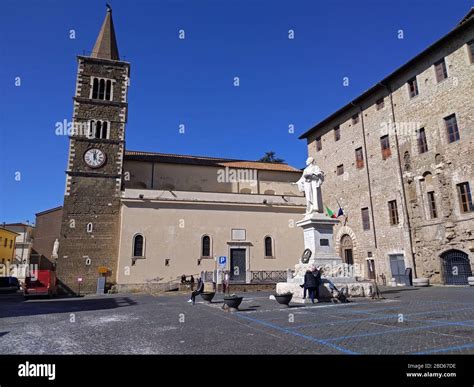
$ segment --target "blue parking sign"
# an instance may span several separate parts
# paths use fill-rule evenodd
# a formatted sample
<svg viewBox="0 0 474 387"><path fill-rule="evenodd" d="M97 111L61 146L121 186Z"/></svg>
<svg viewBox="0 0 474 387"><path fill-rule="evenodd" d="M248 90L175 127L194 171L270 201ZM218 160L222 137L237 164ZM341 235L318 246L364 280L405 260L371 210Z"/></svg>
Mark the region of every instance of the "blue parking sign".
<svg viewBox="0 0 474 387"><path fill-rule="evenodd" d="M227 257L225 256L220 256L219 259L219 265L225 266L226 264Z"/></svg>

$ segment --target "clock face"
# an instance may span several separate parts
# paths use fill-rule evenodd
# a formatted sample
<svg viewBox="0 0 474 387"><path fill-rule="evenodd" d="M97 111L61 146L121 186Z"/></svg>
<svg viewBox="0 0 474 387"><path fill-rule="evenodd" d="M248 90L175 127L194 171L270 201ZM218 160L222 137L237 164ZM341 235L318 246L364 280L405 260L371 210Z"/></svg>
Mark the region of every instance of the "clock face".
<svg viewBox="0 0 474 387"><path fill-rule="evenodd" d="M104 165L106 160L106 156L105 156L104 152L99 149L95 148L91 148L86 151L84 155L84 160L89 167L94 168L98 168Z"/></svg>

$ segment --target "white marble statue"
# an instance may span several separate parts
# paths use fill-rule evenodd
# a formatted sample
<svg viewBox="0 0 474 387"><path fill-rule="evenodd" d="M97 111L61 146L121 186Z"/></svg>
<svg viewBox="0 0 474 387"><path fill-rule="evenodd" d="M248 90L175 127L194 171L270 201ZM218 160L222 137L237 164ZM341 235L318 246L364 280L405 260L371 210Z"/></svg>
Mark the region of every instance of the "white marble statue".
<svg viewBox="0 0 474 387"><path fill-rule="evenodd" d="M300 192L305 192L306 202L307 202L306 215L309 215L316 212L323 212L322 201L321 186L324 180L324 172L316 165L315 161L311 156L306 161L306 166L300 179L295 183L291 183L297 185Z"/></svg>
<svg viewBox="0 0 474 387"><path fill-rule="evenodd" d="M58 254L59 247L59 243L58 239L55 239L53 246L52 256L57 256Z"/></svg>

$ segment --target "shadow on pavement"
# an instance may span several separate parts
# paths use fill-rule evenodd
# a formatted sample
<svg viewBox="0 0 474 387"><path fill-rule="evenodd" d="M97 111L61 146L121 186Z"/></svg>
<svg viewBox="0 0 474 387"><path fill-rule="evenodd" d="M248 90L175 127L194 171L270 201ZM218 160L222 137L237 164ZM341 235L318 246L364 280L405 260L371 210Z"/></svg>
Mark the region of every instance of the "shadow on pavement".
<svg viewBox="0 0 474 387"><path fill-rule="evenodd" d="M416 291L420 289L421 288L413 287L402 287L398 288L389 288L385 290L380 290L381 295L386 294L390 294L402 292L407 291Z"/></svg>
<svg viewBox="0 0 474 387"><path fill-rule="evenodd" d="M135 301L127 297L116 297L112 298L98 298L94 299L90 298L75 298L43 300L40 302L27 302L5 303L0 310L0 318L24 316L29 316L46 314L65 313L85 311L113 309L122 307L131 306L137 304Z"/></svg>

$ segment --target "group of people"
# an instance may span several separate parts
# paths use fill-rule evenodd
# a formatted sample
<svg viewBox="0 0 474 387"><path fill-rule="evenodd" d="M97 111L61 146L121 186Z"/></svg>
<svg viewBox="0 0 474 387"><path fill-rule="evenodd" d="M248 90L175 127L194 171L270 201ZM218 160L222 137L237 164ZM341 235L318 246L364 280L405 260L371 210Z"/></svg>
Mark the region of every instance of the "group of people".
<svg viewBox="0 0 474 387"><path fill-rule="evenodd" d="M319 291L319 287L322 283L321 276L321 270L313 266L311 270L307 270L304 277L304 283L300 286L304 289L303 297L305 300L308 292L312 303L313 303L320 298ZM194 277L191 275L191 291L192 289L191 298L187 301L194 305L195 303L196 296L204 292L204 281L198 277L196 290L194 290ZM222 281L222 289L224 294L229 292L229 273L225 271ZM324 279L324 282L329 284L330 289L336 292L339 298L340 293L333 283L328 279ZM187 280L184 274L181 279L183 284Z"/></svg>
<svg viewBox="0 0 474 387"><path fill-rule="evenodd" d="M304 283L300 286L304 288L303 297L305 300L308 292L309 296L313 304L315 299L319 299L319 287L321 283L321 271L314 267L313 266L312 270L307 270L304 277Z"/></svg>
<svg viewBox="0 0 474 387"><path fill-rule="evenodd" d="M195 291L194 288L194 278L195 277L191 276L191 298L187 301L190 303L195 304L195 297L204 292L204 282L200 276L197 281L197 286ZM222 277L222 292L225 294L229 294L229 288L230 274L226 271ZM181 283L186 283L186 276L183 274L181 278ZM216 289L216 284L214 281L214 292Z"/></svg>
<svg viewBox="0 0 474 387"><path fill-rule="evenodd" d="M303 297L305 299L308 291L309 297L314 304L316 299L320 299L319 291L319 287L323 281L321 279L321 270L316 267L312 267L312 269L306 271L304 278L304 283L300 286L304 288ZM324 280L325 283L328 283L330 289L336 293L338 299L341 298L342 293L337 289L333 282L326 278Z"/></svg>

